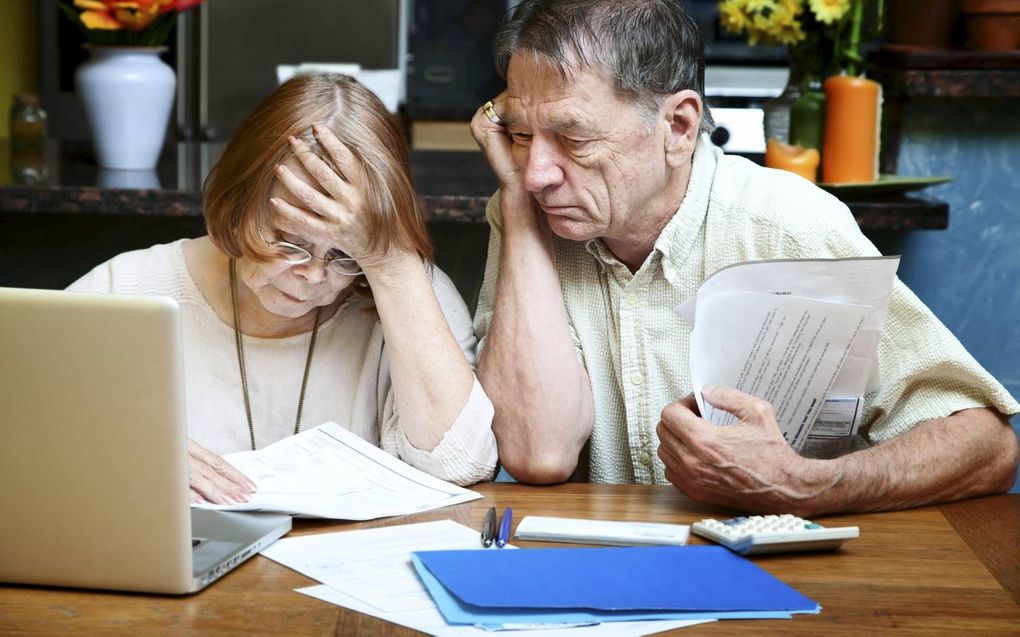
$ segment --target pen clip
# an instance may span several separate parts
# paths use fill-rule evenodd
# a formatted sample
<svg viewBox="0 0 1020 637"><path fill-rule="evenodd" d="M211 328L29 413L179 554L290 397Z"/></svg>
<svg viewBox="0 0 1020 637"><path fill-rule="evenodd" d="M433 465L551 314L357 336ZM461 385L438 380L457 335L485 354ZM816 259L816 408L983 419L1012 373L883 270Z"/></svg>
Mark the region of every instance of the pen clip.
<svg viewBox="0 0 1020 637"><path fill-rule="evenodd" d="M500 548L504 547L507 543L509 539L512 522L512 510L510 507L506 507L503 512L502 518L499 527L499 531L495 541L497 547Z"/></svg>
<svg viewBox="0 0 1020 637"><path fill-rule="evenodd" d="M495 507L490 507L486 514L481 532L481 542L483 546L487 548L491 546L496 537L496 512Z"/></svg>

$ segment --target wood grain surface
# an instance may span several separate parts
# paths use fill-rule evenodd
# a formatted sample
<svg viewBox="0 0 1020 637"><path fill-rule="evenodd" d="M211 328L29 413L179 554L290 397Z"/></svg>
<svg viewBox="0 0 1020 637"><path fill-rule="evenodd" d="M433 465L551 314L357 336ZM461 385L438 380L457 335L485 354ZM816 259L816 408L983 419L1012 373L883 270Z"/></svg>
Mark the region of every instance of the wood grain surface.
<svg viewBox="0 0 1020 637"><path fill-rule="evenodd" d="M752 561L822 605L822 613L783 620L722 621L675 631L679 636L778 633L798 635L894 633L900 635L1018 634L1020 627L1018 552L1020 536L1020 495L1005 495L900 512L818 518L826 526L859 525L862 535L837 551L755 557ZM0 634L34 635L55 633L160 635L225 634L334 635L413 635L417 632L295 593L292 589L316 583L259 555L202 592L186 598L34 587L0 586ZM293 535L374 527L448 518L478 529L487 507L513 507L515 523L527 514L606 519L691 523L706 517L730 517L734 513L693 503L671 487L571 484L545 488L492 483L475 486L485 499L422 514L363 523L296 521ZM543 545L535 542L517 542L522 547ZM692 535L691 544L704 542Z"/></svg>

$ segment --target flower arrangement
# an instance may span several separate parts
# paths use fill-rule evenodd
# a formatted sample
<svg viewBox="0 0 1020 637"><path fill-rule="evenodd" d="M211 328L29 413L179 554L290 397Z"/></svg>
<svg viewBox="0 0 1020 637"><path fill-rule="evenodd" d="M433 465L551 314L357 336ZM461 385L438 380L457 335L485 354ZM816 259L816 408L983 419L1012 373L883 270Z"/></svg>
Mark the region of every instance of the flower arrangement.
<svg viewBox="0 0 1020 637"><path fill-rule="evenodd" d="M860 72L863 61L860 51L860 44L865 18L865 11L874 9L873 15L880 23L883 0L784 0L721 0L719 4L720 22L724 29L738 35L745 35L751 45L760 44L775 46L786 45L792 56L808 57L826 76L844 71L853 76Z"/></svg>
<svg viewBox="0 0 1020 637"><path fill-rule="evenodd" d="M63 2L59 3L61 10L82 29L88 42L95 45L104 46L155 47L164 45L175 23L176 14L199 4L204 0L73 0L73 7Z"/></svg>

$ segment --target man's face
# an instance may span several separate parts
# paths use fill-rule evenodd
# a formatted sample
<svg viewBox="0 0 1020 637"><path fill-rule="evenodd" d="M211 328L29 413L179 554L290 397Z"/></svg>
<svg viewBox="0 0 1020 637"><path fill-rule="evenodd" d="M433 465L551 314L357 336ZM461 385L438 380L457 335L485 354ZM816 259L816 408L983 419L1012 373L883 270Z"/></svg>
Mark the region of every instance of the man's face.
<svg viewBox="0 0 1020 637"><path fill-rule="evenodd" d="M512 57L508 70L507 104L504 119L512 141L512 155L523 176L524 186L532 193L546 215L551 230L560 237L580 241L602 237L612 249L612 243L638 241L662 228L656 226L668 173L663 141L667 126L661 117L650 123L642 115L637 103L617 97L607 76L597 71L575 70L569 82L563 82L557 69L536 56L522 55Z"/></svg>

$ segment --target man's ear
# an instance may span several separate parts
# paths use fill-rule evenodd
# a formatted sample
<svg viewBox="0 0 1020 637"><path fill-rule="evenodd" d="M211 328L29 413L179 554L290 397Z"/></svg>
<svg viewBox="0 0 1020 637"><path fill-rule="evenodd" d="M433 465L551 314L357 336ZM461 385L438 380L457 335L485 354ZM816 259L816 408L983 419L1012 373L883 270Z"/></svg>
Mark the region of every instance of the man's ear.
<svg viewBox="0 0 1020 637"><path fill-rule="evenodd" d="M700 96L694 91L689 89L677 92L667 97L662 106L662 113L668 128L665 140L665 156L669 165L675 168L689 163L697 143L703 106Z"/></svg>

